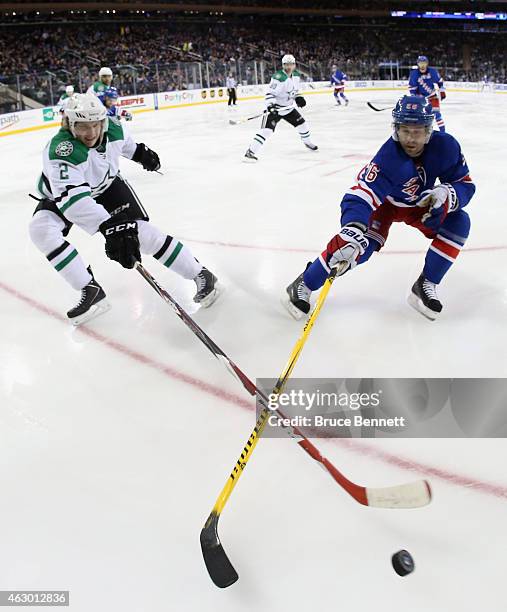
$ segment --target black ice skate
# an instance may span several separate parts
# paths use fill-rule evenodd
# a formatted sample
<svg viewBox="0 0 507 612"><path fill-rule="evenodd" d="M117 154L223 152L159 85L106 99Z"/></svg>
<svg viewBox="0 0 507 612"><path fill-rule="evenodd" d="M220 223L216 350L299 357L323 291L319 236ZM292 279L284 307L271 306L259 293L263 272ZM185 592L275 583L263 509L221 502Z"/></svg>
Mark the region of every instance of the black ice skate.
<svg viewBox="0 0 507 612"><path fill-rule="evenodd" d="M436 291L436 285L428 280L426 280L422 273L413 286L410 294L408 298L408 303L425 317L431 320L435 320L442 310L442 305L437 296Z"/></svg>
<svg viewBox="0 0 507 612"><path fill-rule="evenodd" d="M258 161L258 159L250 149L248 149L245 154L243 160L244 162L249 163L254 163Z"/></svg>
<svg viewBox="0 0 507 612"><path fill-rule="evenodd" d="M210 271L203 267L200 273L193 279L196 284L197 292L192 300L205 308L206 308L212 305L220 295L221 291L220 285L218 283L218 279Z"/></svg>
<svg viewBox="0 0 507 612"><path fill-rule="evenodd" d="M306 142L304 143L307 148L313 151L317 151L318 150L318 146L313 144L314 143L306 143Z"/></svg>
<svg viewBox="0 0 507 612"><path fill-rule="evenodd" d="M282 298L282 303L291 315L298 321L310 312L310 297L312 292L305 284L302 272L286 289L288 297Z"/></svg>
<svg viewBox="0 0 507 612"><path fill-rule="evenodd" d="M87 269L92 275L92 279L81 291L81 298L79 303L73 308L67 312L67 315L73 325L80 325L110 310L111 306L106 299L106 295L101 286L94 279L90 268Z"/></svg>

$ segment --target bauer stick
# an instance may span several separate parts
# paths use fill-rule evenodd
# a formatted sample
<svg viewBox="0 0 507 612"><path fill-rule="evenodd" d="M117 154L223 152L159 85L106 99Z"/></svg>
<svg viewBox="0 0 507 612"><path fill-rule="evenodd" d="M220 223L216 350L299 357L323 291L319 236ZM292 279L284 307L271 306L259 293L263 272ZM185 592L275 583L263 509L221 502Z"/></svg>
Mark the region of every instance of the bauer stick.
<svg viewBox="0 0 507 612"><path fill-rule="evenodd" d="M238 575L228 558L219 539L217 530L219 517L257 442L259 435L265 426L269 412L269 400L241 370L214 342L162 287L138 261L135 265L137 270L163 300L169 304L178 316L241 383L250 394L257 397L264 408L245 447L202 530L200 538L203 555L210 577L217 586L224 588L237 581ZM424 506L431 501L431 490L426 480L385 488L368 488L356 484L347 479L329 460L322 456L318 449L295 428L286 428L299 445L315 460L322 465L340 486L359 503L375 507L394 508L412 508ZM282 374L275 387L279 393L293 369L309 333L322 306L337 272L333 271L322 289L317 302ZM278 409L280 416L284 416Z"/></svg>
<svg viewBox="0 0 507 612"><path fill-rule="evenodd" d="M260 117L264 115L267 111L266 109L262 112L249 117L245 117L237 120L231 119L229 119L229 123L232 125L237 125L245 123L249 121Z"/></svg>

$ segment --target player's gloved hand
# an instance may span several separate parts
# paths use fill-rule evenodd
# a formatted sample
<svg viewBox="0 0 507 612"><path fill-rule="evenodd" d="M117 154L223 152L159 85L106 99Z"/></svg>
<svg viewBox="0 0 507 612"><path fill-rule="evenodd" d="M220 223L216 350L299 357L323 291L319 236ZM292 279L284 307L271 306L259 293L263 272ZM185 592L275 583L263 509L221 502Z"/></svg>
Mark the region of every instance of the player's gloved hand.
<svg viewBox="0 0 507 612"><path fill-rule="evenodd" d="M134 161L141 164L145 170L150 171L155 171L159 170L161 166L159 157L156 152L150 149L143 143L139 143L133 156L132 159Z"/></svg>
<svg viewBox="0 0 507 612"><path fill-rule="evenodd" d="M107 257L119 263L125 268L133 268L136 262L141 260L140 247L138 235L138 227L136 221L129 221L126 213L120 213L103 222L99 227L100 232L105 236L105 250Z"/></svg>
<svg viewBox="0 0 507 612"><path fill-rule="evenodd" d="M272 114L277 115L278 113L279 106L276 104L272 103L267 106L267 112Z"/></svg>
<svg viewBox="0 0 507 612"><path fill-rule="evenodd" d="M129 112L125 110L124 109L121 113L121 117L125 119L127 121L131 121L132 119L132 114Z"/></svg>
<svg viewBox="0 0 507 612"><path fill-rule="evenodd" d="M417 202L417 206L429 209L421 217L422 223L427 227L436 231L441 225L449 212L456 210L459 206L455 190L451 185L442 184L430 190L423 191L421 199Z"/></svg>
<svg viewBox="0 0 507 612"><path fill-rule="evenodd" d="M441 100L445 100L446 98L446 94L445 90L440 90L440 98Z"/></svg>
<svg viewBox="0 0 507 612"><path fill-rule="evenodd" d="M297 106L297 107L301 108L306 106L306 101L303 96L296 96L295 98L295 102Z"/></svg>
<svg viewBox="0 0 507 612"><path fill-rule="evenodd" d="M329 266L334 267L343 262L347 262L349 264L342 273L354 267L357 263L358 258L364 253L369 244L369 242L364 233L367 227L360 223L352 223L344 226L337 235L333 237L326 247L326 251L323 253Z"/></svg>

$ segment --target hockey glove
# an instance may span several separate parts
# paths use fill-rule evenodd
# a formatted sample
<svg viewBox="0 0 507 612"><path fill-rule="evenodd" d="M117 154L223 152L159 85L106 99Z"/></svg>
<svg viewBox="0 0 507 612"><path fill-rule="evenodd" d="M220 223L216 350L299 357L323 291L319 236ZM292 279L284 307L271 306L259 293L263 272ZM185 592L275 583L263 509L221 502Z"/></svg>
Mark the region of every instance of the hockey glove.
<svg viewBox="0 0 507 612"><path fill-rule="evenodd" d="M120 213L103 222L99 227L100 232L105 236L105 251L108 258L118 262L125 268L132 269L137 261L141 261L140 247L138 235L138 227L136 221L129 221L126 213Z"/></svg>
<svg viewBox="0 0 507 612"><path fill-rule="evenodd" d="M306 100L301 96L296 96L295 98L295 102L297 106L297 107L301 108L306 106Z"/></svg>
<svg viewBox="0 0 507 612"><path fill-rule="evenodd" d="M267 106L267 112L274 115L278 115L278 113L279 105L275 104L272 103Z"/></svg>
<svg viewBox="0 0 507 612"><path fill-rule="evenodd" d="M445 100L446 98L446 92L444 90L440 90L440 98L441 100Z"/></svg>
<svg viewBox="0 0 507 612"><path fill-rule="evenodd" d="M330 267L334 267L343 262L348 262L348 266L345 271L356 266L358 258L364 253L369 244L368 240L364 234L367 228L363 224L357 223L352 223L344 226L336 236L331 239L322 255Z"/></svg>
<svg viewBox="0 0 507 612"><path fill-rule="evenodd" d="M132 114L129 112L125 110L124 109L121 113L121 117L125 119L127 121L131 121L132 119Z"/></svg>
<svg viewBox="0 0 507 612"><path fill-rule="evenodd" d="M451 185L445 184L441 184L431 190L427 190L422 193L422 197L417 203L417 205L424 208L428 208L427 212L423 214L421 220L424 225L432 230L437 231L444 221L448 213L458 209L459 205L455 190Z"/></svg>
<svg viewBox="0 0 507 612"><path fill-rule="evenodd" d="M134 161L141 164L145 170L150 171L155 171L159 170L161 166L159 157L156 152L150 149L143 143L139 143L133 156L132 159Z"/></svg>

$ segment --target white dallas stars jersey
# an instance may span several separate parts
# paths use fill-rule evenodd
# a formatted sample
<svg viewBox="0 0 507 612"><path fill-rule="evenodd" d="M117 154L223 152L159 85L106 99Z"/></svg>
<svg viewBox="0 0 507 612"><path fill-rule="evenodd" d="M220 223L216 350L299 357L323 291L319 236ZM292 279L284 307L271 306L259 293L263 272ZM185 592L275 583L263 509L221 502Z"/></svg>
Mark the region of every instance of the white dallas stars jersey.
<svg viewBox="0 0 507 612"><path fill-rule="evenodd" d="M294 100L300 89L300 84L301 74L295 69L290 77L282 69L273 75L270 82L268 90L265 97L266 106L273 104L279 105L278 113L283 116L291 112L296 106Z"/></svg>
<svg viewBox="0 0 507 612"><path fill-rule="evenodd" d="M121 156L131 159L135 152L137 145L130 135L126 133L125 128L113 119L109 119L107 130L100 145L91 149L72 136L68 130L62 128L45 147L43 154L43 172L39 179L38 190L41 195L54 201L62 214L70 221L79 225L91 234L95 233L102 222L110 217L104 207L96 202L94 198L104 192L111 184L119 171L119 161Z"/></svg>

